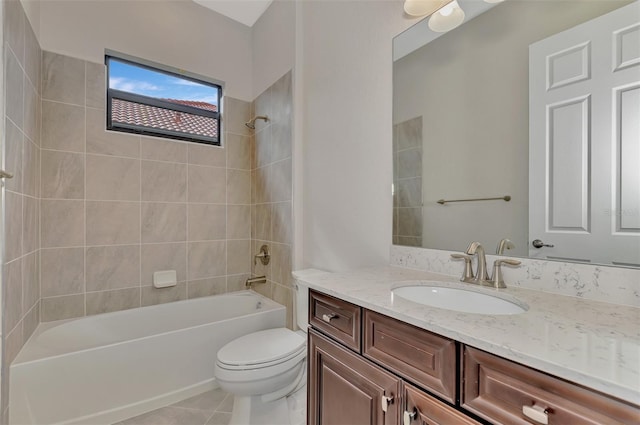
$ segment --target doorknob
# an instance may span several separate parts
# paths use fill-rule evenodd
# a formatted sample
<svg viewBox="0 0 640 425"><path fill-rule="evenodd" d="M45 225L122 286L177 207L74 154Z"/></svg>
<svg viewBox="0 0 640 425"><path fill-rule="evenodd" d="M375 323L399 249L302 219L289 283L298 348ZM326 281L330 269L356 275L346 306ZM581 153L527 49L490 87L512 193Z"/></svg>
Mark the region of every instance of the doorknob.
<svg viewBox="0 0 640 425"><path fill-rule="evenodd" d="M548 247L552 248L555 246L552 244L545 244L542 240L538 239L536 239L532 241L533 248L534 247L538 249L544 247Z"/></svg>

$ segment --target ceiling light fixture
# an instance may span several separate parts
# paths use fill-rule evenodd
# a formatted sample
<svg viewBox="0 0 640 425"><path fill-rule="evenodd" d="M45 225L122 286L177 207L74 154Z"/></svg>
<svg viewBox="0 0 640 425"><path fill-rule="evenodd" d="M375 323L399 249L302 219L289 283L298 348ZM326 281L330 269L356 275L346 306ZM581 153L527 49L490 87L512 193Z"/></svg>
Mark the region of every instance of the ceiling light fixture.
<svg viewBox="0 0 640 425"><path fill-rule="evenodd" d="M439 9L448 4L452 0L405 0L404 5L404 10L408 15L413 16L422 16L429 15L435 12Z"/></svg>
<svg viewBox="0 0 640 425"><path fill-rule="evenodd" d="M454 0L433 14L429 19L428 25L431 30L437 32L447 32L459 26L464 22L465 14L464 12L456 0Z"/></svg>

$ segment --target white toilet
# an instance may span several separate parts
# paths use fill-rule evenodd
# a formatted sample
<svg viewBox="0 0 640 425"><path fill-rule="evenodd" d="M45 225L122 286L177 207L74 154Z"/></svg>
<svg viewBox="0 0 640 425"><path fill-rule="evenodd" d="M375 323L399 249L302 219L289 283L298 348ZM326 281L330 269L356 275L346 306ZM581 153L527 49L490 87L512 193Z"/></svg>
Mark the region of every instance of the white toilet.
<svg viewBox="0 0 640 425"><path fill-rule="evenodd" d="M287 397L295 394L295 399L304 406L297 410L303 410L306 402L306 368L308 288L298 284L294 304L294 313L300 330L295 332L285 328L278 328L261 331L242 336L228 343L218 351L215 369L215 377L221 388L234 395L234 405L230 425L297 425L290 422L292 403ZM300 423L305 423L304 411L297 415L302 417Z"/></svg>

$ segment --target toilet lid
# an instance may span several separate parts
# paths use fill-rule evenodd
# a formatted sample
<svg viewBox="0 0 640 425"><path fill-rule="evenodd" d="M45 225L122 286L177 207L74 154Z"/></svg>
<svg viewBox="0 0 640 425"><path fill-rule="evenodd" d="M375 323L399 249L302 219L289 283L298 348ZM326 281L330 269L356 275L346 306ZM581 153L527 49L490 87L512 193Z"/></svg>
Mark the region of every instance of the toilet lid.
<svg viewBox="0 0 640 425"><path fill-rule="evenodd" d="M296 354L305 349L306 341L304 337L286 328L275 328L249 334L238 338L227 344L218 351L217 358L219 362L227 365L238 366L256 365L276 362Z"/></svg>

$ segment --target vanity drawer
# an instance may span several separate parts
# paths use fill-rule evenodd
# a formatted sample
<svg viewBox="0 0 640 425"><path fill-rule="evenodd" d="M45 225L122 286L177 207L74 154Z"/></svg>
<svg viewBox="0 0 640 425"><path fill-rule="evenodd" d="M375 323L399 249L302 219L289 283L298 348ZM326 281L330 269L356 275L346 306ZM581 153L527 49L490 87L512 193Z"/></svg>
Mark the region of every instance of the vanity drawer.
<svg viewBox="0 0 640 425"><path fill-rule="evenodd" d="M403 419L400 423L404 423L405 418L409 419L411 425L420 425L424 424L431 425L435 425L439 424L446 425L450 424L463 425L480 425L480 423L472 419L462 412L458 411L415 387L405 383L404 386L404 404L402 412Z"/></svg>
<svg viewBox="0 0 640 425"><path fill-rule="evenodd" d="M470 347L465 347L463 357L463 385L460 406L495 424L530 424L545 423L543 417L547 416L549 425L582 424L594 425L635 424L640 423L640 412L639 408L593 391ZM529 412L534 404L539 411L533 411L529 417L537 415L541 417L541 421L530 419L523 414L523 405Z"/></svg>
<svg viewBox="0 0 640 425"><path fill-rule="evenodd" d="M364 343L363 352L364 356L386 367L400 376L419 385L452 403L456 403L456 343L452 340L374 312L365 309L364 316Z"/></svg>
<svg viewBox="0 0 640 425"><path fill-rule="evenodd" d="M333 297L311 290L309 294L309 322L311 326L322 331L351 349L360 352L361 344L361 335L360 331L361 323L361 308L355 305Z"/></svg>

